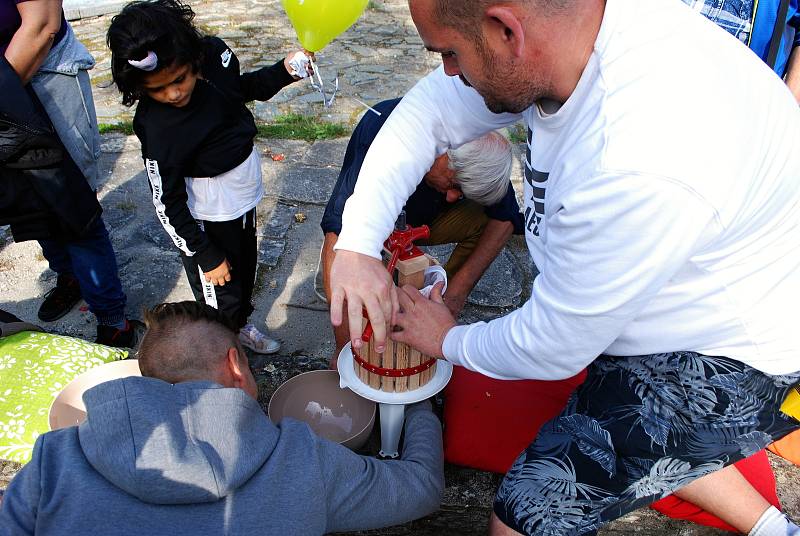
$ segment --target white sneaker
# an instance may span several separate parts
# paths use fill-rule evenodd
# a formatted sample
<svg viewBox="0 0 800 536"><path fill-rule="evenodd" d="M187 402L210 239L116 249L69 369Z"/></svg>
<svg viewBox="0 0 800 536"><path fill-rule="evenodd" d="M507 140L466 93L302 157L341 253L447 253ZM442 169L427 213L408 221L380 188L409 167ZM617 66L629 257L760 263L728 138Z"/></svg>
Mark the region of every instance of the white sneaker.
<svg viewBox="0 0 800 536"><path fill-rule="evenodd" d="M252 324L247 324L239 330L239 342L245 347L259 354L272 354L278 351L281 346L280 342L269 337L260 331Z"/></svg>

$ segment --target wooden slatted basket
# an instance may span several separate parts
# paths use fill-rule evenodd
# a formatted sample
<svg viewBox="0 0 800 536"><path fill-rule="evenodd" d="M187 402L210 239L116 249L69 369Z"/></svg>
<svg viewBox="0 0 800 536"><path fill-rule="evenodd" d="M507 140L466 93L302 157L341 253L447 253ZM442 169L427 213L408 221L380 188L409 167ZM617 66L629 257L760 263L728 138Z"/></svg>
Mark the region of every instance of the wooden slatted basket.
<svg viewBox="0 0 800 536"><path fill-rule="evenodd" d="M421 353L404 343L400 343L387 338L385 350L382 354L375 351L374 337L370 339L358 355L354 352L353 366L359 379L373 389L398 393L416 390L425 385L433 378L436 372L436 359ZM398 261L396 268L396 281L400 287L409 284L418 289L423 287L425 269L438 262L428 255L421 255L412 259ZM387 324L387 334L389 329Z"/></svg>

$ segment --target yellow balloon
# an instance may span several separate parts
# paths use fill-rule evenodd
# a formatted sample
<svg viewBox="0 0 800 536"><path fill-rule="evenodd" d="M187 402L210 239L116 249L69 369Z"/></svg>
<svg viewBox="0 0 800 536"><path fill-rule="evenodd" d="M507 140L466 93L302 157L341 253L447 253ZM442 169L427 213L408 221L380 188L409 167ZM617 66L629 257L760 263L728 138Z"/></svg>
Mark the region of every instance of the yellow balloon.
<svg viewBox="0 0 800 536"><path fill-rule="evenodd" d="M297 34L300 43L308 51L317 52L326 46L329 42L349 28L361 16L369 0L282 0L283 6Z"/></svg>

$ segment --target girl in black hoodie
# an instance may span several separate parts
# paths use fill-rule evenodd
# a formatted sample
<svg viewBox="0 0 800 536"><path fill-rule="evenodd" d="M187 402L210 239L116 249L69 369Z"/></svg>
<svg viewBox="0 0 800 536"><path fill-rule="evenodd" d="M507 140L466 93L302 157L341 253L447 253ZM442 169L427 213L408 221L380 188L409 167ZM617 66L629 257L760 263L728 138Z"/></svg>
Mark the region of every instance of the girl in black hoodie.
<svg viewBox="0 0 800 536"><path fill-rule="evenodd" d="M287 58L257 71L240 74L238 58L220 38L202 36L192 23L194 11L177 0L158 0L154 2L132 2L113 18L106 39L112 53L112 76L127 106L138 103L134 119L134 130L141 142L143 157L158 218L180 251L185 270L196 299L221 310L240 328L239 338L243 345L259 353L275 353L281 346L248 322L256 270L256 208L263 195L260 159L253 142L257 129L252 115L244 103L254 100L268 100L282 88L300 78ZM296 52L289 56L308 60Z"/></svg>

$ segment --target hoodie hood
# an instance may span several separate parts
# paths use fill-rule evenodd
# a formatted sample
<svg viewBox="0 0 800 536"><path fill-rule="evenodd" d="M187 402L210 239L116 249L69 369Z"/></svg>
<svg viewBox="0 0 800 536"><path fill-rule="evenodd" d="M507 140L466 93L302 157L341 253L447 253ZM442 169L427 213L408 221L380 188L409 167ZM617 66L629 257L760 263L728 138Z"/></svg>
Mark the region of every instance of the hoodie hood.
<svg viewBox="0 0 800 536"><path fill-rule="evenodd" d="M239 388L226 388L211 382L187 382L173 385L153 378L131 377L104 383L87 391L83 397L87 410L87 418L79 427L78 434L81 448L90 464L110 482L142 501L155 504L183 504L215 502L241 487L263 466L275 447L279 434L256 401Z"/></svg>

